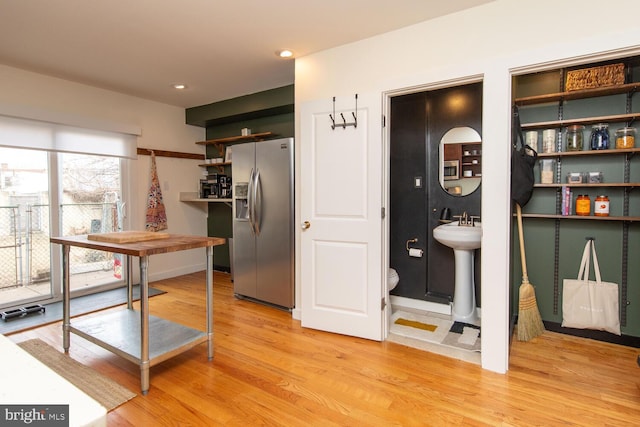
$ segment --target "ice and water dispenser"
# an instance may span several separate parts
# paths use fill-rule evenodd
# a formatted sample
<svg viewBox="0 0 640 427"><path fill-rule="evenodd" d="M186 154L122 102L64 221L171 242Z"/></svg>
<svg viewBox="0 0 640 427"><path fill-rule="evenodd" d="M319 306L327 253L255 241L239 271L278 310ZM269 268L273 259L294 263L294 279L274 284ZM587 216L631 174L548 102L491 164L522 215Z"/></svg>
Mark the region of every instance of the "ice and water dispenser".
<svg viewBox="0 0 640 427"><path fill-rule="evenodd" d="M234 188L235 212L235 218L241 220L249 220L248 199L248 183L237 183Z"/></svg>

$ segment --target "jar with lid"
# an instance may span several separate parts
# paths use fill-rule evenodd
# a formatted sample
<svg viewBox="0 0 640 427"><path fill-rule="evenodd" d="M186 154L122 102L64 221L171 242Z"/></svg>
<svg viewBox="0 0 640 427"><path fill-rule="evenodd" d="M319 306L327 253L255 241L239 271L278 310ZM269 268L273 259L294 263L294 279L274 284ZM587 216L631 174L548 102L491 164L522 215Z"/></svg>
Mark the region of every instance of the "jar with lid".
<svg viewBox="0 0 640 427"><path fill-rule="evenodd" d="M604 195L599 195L596 199L594 205L594 216L609 216L609 200L608 196Z"/></svg>
<svg viewBox="0 0 640 427"><path fill-rule="evenodd" d="M590 216L591 204L589 195L579 195L576 199L576 207L575 211L576 215L583 216Z"/></svg>
<svg viewBox="0 0 640 427"><path fill-rule="evenodd" d="M635 139L636 129L632 127L624 127L626 128L619 128L615 133L616 149L634 148L635 144Z"/></svg>
<svg viewBox="0 0 640 427"><path fill-rule="evenodd" d="M593 150L605 150L609 148L609 137L608 124L604 123L600 123L592 126L590 141L590 148Z"/></svg>
<svg viewBox="0 0 640 427"><path fill-rule="evenodd" d="M583 148L583 134L584 126L580 125L572 125L567 128L566 137L566 151L581 151Z"/></svg>

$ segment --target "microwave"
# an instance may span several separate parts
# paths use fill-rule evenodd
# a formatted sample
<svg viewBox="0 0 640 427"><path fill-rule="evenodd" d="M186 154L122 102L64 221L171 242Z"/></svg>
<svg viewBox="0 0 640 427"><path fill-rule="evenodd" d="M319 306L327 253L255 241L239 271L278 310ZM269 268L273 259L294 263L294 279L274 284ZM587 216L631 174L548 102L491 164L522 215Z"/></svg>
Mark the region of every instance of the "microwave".
<svg viewBox="0 0 640 427"><path fill-rule="evenodd" d="M460 163L459 160L447 160L449 161L444 161L443 166L443 172L444 180L456 180L460 178L459 171L459 167Z"/></svg>

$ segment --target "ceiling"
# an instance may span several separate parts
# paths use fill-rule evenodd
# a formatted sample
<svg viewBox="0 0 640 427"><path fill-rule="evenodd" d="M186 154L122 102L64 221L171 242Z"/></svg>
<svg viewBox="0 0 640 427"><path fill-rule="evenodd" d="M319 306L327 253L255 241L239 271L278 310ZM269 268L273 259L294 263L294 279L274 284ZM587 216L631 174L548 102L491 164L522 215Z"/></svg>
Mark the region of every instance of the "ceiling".
<svg viewBox="0 0 640 427"><path fill-rule="evenodd" d="M167 0L0 0L0 64L7 65L186 108L201 105L291 84L294 80L294 59L283 60L274 55L277 50L287 48L302 56L487 3L491 0ZM188 87L180 92L171 86L183 82Z"/></svg>

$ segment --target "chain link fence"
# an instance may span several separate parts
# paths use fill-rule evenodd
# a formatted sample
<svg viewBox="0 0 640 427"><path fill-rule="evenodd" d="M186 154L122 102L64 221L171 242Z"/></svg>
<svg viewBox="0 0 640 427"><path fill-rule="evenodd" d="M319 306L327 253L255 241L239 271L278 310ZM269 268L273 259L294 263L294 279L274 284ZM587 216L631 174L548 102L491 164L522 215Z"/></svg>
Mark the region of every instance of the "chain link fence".
<svg viewBox="0 0 640 427"><path fill-rule="evenodd" d="M67 236L112 232L117 230L116 203L84 203L82 204L61 204L62 235ZM70 253L70 275L93 272L113 270L114 254L107 252L77 247L72 247Z"/></svg>
<svg viewBox="0 0 640 427"><path fill-rule="evenodd" d="M50 281L51 246L50 241L50 210L48 205L35 205L0 206L0 291ZM63 236L117 231L116 203L85 203L83 204L62 204L60 211ZM74 247L71 251L71 275L87 273L113 271L113 254L94 250Z"/></svg>
<svg viewBox="0 0 640 427"><path fill-rule="evenodd" d="M22 243L20 240L21 234L17 232L20 226L17 222L19 219L19 211L17 206L2 206L0 209L0 289L22 285L22 274L20 271L22 247Z"/></svg>

